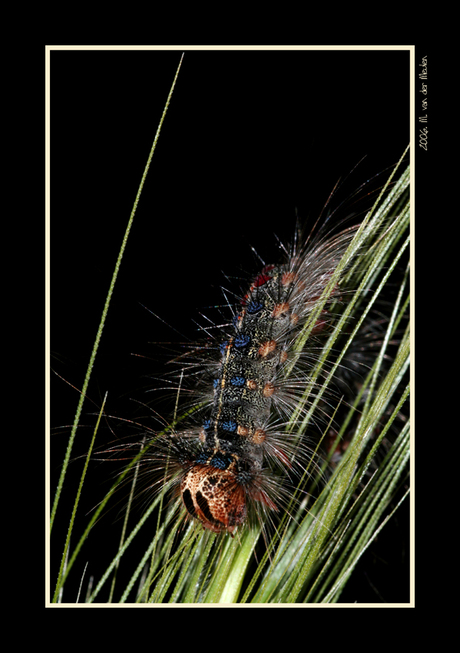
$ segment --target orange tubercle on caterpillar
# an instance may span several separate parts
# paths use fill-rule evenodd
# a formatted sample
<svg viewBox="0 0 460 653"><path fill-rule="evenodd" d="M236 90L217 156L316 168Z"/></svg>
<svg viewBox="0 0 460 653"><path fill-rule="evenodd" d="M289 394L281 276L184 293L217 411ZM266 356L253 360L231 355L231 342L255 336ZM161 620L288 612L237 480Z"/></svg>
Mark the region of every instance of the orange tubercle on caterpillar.
<svg viewBox="0 0 460 653"><path fill-rule="evenodd" d="M275 340L270 340L262 344L259 348L259 355L262 357L266 357L277 349L277 344Z"/></svg>

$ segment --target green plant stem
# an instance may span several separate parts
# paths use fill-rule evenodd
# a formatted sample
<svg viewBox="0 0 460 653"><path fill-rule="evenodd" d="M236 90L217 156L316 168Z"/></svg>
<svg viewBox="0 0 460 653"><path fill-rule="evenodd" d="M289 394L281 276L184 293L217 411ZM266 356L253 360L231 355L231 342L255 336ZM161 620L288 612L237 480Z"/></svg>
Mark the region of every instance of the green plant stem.
<svg viewBox="0 0 460 653"><path fill-rule="evenodd" d="M87 454L84 467L77 492L73 508L64 548L62 555L60 568L52 603L57 602L60 590L62 586L64 567L67 559L72 531L84 481L92 452L96 436L104 408L107 396L106 392L102 405Z"/></svg>
<svg viewBox="0 0 460 653"><path fill-rule="evenodd" d="M57 488L51 513L50 524L50 533L52 529L66 473L70 458L73 445L92 371L108 312L109 307L123 256L127 243L140 197L166 114L178 76L183 57L182 55L162 114L153 143L143 174L137 193L115 266L96 336L78 404L76 413Z"/></svg>

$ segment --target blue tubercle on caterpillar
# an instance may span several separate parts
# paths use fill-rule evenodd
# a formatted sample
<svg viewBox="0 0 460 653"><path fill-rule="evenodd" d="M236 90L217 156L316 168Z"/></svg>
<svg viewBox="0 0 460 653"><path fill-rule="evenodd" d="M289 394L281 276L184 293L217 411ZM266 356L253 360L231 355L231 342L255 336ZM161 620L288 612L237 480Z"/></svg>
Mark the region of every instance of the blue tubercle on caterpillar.
<svg viewBox="0 0 460 653"><path fill-rule="evenodd" d="M168 471L181 497L186 513L211 531L232 533L246 522L253 511L260 519L268 511L278 511L288 496L280 481L280 475L302 465L307 450L304 444L283 429L308 384L308 359L315 360L312 351L295 352L294 344L305 325L310 325L309 340L314 348L317 335L327 332L328 306L342 296L338 278L333 278L337 267L357 228L349 228L335 235L320 234L298 250L292 251L281 264L265 265L253 279L243 297L230 329L214 349L218 355L212 387L212 395L200 428L192 428L171 436L163 436L157 444L159 451L166 450L157 460L168 461ZM318 313L318 303L330 284L330 293ZM302 357L302 372L294 363Z"/></svg>

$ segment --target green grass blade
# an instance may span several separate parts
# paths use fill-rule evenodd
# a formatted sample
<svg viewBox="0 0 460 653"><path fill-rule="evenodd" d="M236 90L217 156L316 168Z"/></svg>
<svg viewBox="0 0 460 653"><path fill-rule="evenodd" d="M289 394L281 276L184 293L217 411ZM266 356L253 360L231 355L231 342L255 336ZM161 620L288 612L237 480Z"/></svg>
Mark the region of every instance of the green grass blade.
<svg viewBox="0 0 460 653"><path fill-rule="evenodd" d="M182 61L184 55L182 55L161 117L153 143L141 180L117 259L96 336L87 370L84 381L71 433L54 500L50 520L50 533L52 529L67 469L70 459L72 449L82 410L92 371L108 312L115 285L131 229L138 204L156 146L177 79Z"/></svg>
<svg viewBox="0 0 460 653"><path fill-rule="evenodd" d="M64 548L62 555L60 567L55 590L52 602L57 602L59 594L63 581L64 568L67 560L69 549L71 536L75 519L80 498L83 486L92 452L96 436L104 409L107 396L107 393L104 398L93 434L92 438L86 457L84 468L82 473L73 508Z"/></svg>

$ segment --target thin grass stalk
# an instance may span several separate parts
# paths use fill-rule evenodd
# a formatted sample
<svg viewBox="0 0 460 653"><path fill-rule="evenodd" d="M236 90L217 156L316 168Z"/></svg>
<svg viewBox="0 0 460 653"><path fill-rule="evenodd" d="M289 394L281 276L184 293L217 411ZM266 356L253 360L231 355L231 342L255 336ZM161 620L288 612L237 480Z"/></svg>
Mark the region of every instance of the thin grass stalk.
<svg viewBox="0 0 460 653"><path fill-rule="evenodd" d="M407 387L400 401L393 412L381 434L372 448L370 453L366 459L367 464L365 464L356 472L355 477L358 479L362 478L369 464L377 450L387 431L398 414L407 398L408 394L408 389ZM353 518L353 523L355 523L360 513L365 509L369 513L371 508L366 508L365 500L361 499L361 506L356 514ZM351 534L357 529L355 525L352 530L348 529L346 541L350 541L350 538L355 537ZM329 564L334 560L332 555L329 561L323 569L320 575L324 575L328 564ZM340 568L341 564L340 563L345 554L343 552L340 559L334 564ZM342 518L344 523L348 521L350 518L349 513ZM312 594L313 588L308 595L307 600L311 599L314 595ZM372 519L368 518L367 522L370 527L372 524ZM379 512L375 509L374 513L374 517L378 516ZM320 579L319 576L313 586L314 588ZM381 466L385 471L385 460ZM322 585L327 585L328 581L326 579ZM354 510L355 502L350 510ZM381 501L380 506L384 505ZM373 503L376 503L375 498Z"/></svg>
<svg viewBox="0 0 460 653"><path fill-rule="evenodd" d="M368 490L372 495L372 500L367 501L361 508L360 512L355 518L357 522L352 539L350 543L350 548L337 563L336 567L340 572L332 590L327 594L324 600L328 602L334 598L335 603L342 590L346 580L349 576L364 552L389 520L389 515L379 526L378 523L383 513L389 504L394 493L394 489L400 482L401 477L407 473L407 465L410 453L409 448L408 426L401 431L402 442L394 445L391 457L386 464L382 466L383 472L372 485L372 490ZM356 540L355 544L351 549L352 540ZM408 497L408 491L404 496ZM359 535L360 529L363 532Z"/></svg>
<svg viewBox="0 0 460 653"><path fill-rule="evenodd" d="M125 537L127 526L128 521L130 513L135 490L139 469L139 463L135 466L135 471L131 485L130 492L123 522L122 531L120 538L119 551L120 551L123 545ZM111 586L109 596L108 602L111 603L113 596L115 587L117 572L119 568L120 560L116 566L114 572ZM141 454L145 443L145 437L141 446Z"/></svg>
<svg viewBox="0 0 460 653"><path fill-rule="evenodd" d="M51 533L62 489L70 458L72 449L91 375L109 308L115 285L137 208L150 165L156 146L177 79L182 61L183 55L182 55L161 117L150 153L144 170L121 246L116 262L102 314L86 373L75 416L55 496L51 513L50 522L50 533Z"/></svg>
<svg viewBox="0 0 460 653"><path fill-rule="evenodd" d="M400 435L380 467L373 475L364 488L358 501L354 503L352 509L354 514L345 517L351 527L347 529L346 536L342 542L341 550L334 560L334 564L328 575L319 586L317 593L313 594L313 588L306 597L307 601L321 602L326 593L330 596L329 587L334 584L336 592L340 584L340 579L344 579L356 564L370 541L374 538L375 534L379 529L378 523L392 496L394 487L399 483L401 475L407 472L407 458L409 451L408 429L404 428Z"/></svg>
<svg viewBox="0 0 460 653"><path fill-rule="evenodd" d="M107 393L106 392L97 421L86 457L84 468L81 477L74 504L61 560L61 564L52 601L53 603L57 602L63 583L63 578L64 566L68 567L67 563L71 536L79 502L83 486L92 452L107 397Z"/></svg>
<svg viewBox="0 0 460 653"><path fill-rule="evenodd" d="M172 553L174 542L177 532L175 528L173 529L174 533L174 537L169 537L163 550L162 557L164 561L163 566L158 572L155 585L152 583L150 587L152 592L148 600L149 603L161 603L165 597L168 590L176 574L180 573L181 566L186 556L192 548L194 543L199 536L196 524L190 524L183 538L176 550ZM179 526L177 521L175 527Z"/></svg>
<svg viewBox="0 0 460 653"><path fill-rule="evenodd" d="M315 397L308 412L299 428L299 433L303 433L306 429L313 414L324 393L327 389L344 355L361 327L371 308L387 281L407 247L409 242L407 239L392 262L384 277L375 291L372 298L366 305L355 325L354 329L347 342L334 364L331 368L322 386ZM351 298L338 323L336 328L326 344L322 354L312 374L313 382L317 379L326 361L339 334L345 327L356 304L363 293L369 285L369 281L376 271L380 270L388 245L384 243L375 251L375 256L355 294ZM308 398L308 392L304 397L303 401L306 402Z"/></svg>
<svg viewBox="0 0 460 653"><path fill-rule="evenodd" d="M144 450L139 452L127 466L99 504L93 514L83 534L79 540L73 552L65 572L64 577L62 582L64 583L76 559L92 528L105 508L111 498L121 485L126 476L130 473L132 467L136 465L140 458L151 445L153 444L151 443L145 447ZM159 500L159 496L155 503L155 506Z"/></svg>
<svg viewBox="0 0 460 653"><path fill-rule="evenodd" d="M187 587L185 588L184 603L195 603L200 595L199 579L202 576L205 565L209 558L211 550L214 544L215 535L209 532L200 542L201 549L198 549L195 555L195 566Z"/></svg>
<svg viewBox="0 0 460 653"><path fill-rule="evenodd" d="M89 603L94 602L94 600L110 576L112 572L123 555L150 515L156 507L156 502L152 502L152 503L142 517L130 534L123 545L109 565L88 601Z"/></svg>
<svg viewBox="0 0 460 653"><path fill-rule="evenodd" d="M126 602L135 583L140 574L144 570L148 560L152 558L153 553L159 545L166 531L166 528L173 519L173 513L171 512L156 531L147 550L146 550L133 575L129 581L123 594L120 600L121 603ZM144 602L148 602L149 591L156 577L161 574L161 557L157 555L156 564L149 563L149 571L146 575L142 586L139 590L136 599L136 603ZM166 539L161 546L162 551L170 549L179 529L179 524L173 523L171 530L167 535Z"/></svg>
<svg viewBox="0 0 460 653"><path fill-rule="evenodd" d="M223 541L222 537L219 546L219 559L207 590L203 598L203 603L219 603L223 592L232 569L232 565L236 557L239 546L239 542L237 538L227 538Z"/></svg>
<svg viewBox="0 0 460 653"><path fill-rule="evenodd" d="M344 456L345 462L349 457L352 465L356 465L364 446L368 441L376 425L385 411L389 401L394 394L408 366L408 342L405 346L393 365L388 374L383 380L378 392L365 420L359 424L352 442L353 446L348 448ZM343 497L343 503L346 504L356 491L359 484L371 460L368 456L362 466L356 470L360 473L354 475L354 480L345 490ZM380 435L379 442L383 439Z"/></svg>
<svg viewBox="0 0 460 653"><path fill-rule="evenodd" d="M237 603L243 581L247 570L247 566L252 558L253 552L260 535L260 529L247 529L244 534L225 585L220 596L219 603Z"/></svg>
<svg viewBox="0 0 460 653"><path fill-rule="evenodd" d="M340 473L340 477L336 482L336 489L332 494L332 503L328 504L326 510L320 516L318 531L315 534L315 538L313 546L300 564L302 565L302 572L296 580L291 591L286 597L287 602L295 601L301 590L301 586L305 583L306 578L311 572L320 550L322 544L325 540L327 536L326 530L331 526L336 513L340 514L340 505L346 496L350 494L352 487L356 484L351 482L353 477L353 470L360 454L361 447L356 444L353 448L349 448L348 452L348 461L345 457ZM364 434L361 439L364 443ZM356 442L360 444L358 439Z"/></svg>

